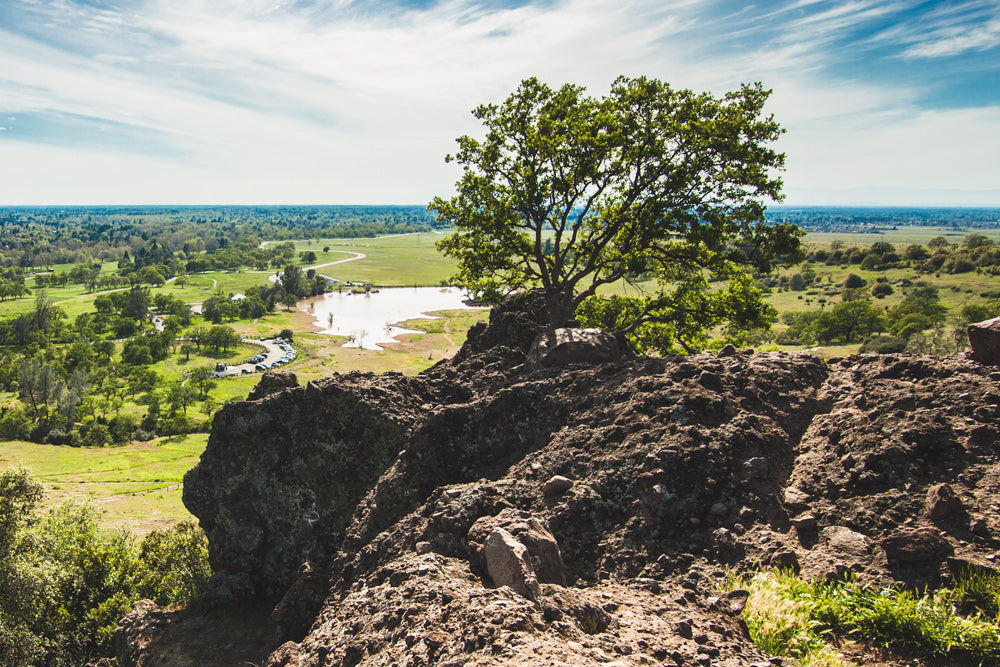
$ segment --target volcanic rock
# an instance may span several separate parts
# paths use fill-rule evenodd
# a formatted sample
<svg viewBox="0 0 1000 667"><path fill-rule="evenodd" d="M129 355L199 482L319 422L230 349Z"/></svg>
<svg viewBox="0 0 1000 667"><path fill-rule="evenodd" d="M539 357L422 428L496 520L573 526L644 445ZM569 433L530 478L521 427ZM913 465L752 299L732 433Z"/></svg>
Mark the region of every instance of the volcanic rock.
<svg viewBox="0 0 1000 667"><path fill-rule="evenodd" d="M969 357L981 363L992 365L1000 365L1000 317L968 325L967 331L970 345Z"/></svg>
<svg viewBox="0 0 1000 667"><path fill-rule="evenodd" d="M558 328L541 335L536 339L528 353L528 362L542 366L561 366L577 363L600 363L616 361L622 357L621 347L615 337L598 329L566 328Z"/></svg>
<svg viewBox="0 0 1000 667"><path fill-rule="evenodd" d="M750 640L738 611L742 599L725 597L725 566L745 572L761 564L798 568L808 577L856 576L869 584L915 583L932 589L942 583L942 565L952 554L966 562L984 562L1000 548L990 525L1000 488L995 430L1000 418L1000 373L970 359L860 354L825 362L814 357L740 351L662 358L621 358L548 366L528 362L528 350L544 328L531 299L494 308L489 323L475 327L459 354L414 377L352 373L256 393L254 400L222 407L201 462L185 479L184 501L208 532L215 585L244 581L244 594L281 603L269 665L407 665L680 664L747 665L770 660ZM516 576L507 579L487 557L487 546L504 554ZM542 482L559 476L574 482L560 493L541 493ZM962 506L952 505L945 484ZM973 534L969 519L983 522ZM154 640L143 651L159 651Z"/></svg>
<svg viewBox="0 0 1000 667"><path fill-rule="evenodd" d="M532 600L536 599L540 591L537 579L533 570L527 548L503 528L495 528L485 539L482 550L487 569L495 585L500 586L508 586L518 593Z"/></svg>

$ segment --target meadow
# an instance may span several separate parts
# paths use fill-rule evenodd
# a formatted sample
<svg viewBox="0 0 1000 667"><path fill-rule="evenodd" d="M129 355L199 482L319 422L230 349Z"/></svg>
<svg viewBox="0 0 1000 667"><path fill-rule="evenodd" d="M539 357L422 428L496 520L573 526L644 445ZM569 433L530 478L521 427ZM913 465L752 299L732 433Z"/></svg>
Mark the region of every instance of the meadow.
<svg viewBox="0 0 1000 667"><path fill-rule="evenodd" d="M165 528L179 520L192 518L181 501L183 475L196 464L207 442L207 434L198 433L181 437L161 438L148 442L136 442L124 447L102 448L72 447L20 442L0 442L0 469L15 466L25 466L46 487L46 503L55 504L67 501L96 503L104 513L104 525L111 527L126 527L141 535L155 529Z"/></svg>

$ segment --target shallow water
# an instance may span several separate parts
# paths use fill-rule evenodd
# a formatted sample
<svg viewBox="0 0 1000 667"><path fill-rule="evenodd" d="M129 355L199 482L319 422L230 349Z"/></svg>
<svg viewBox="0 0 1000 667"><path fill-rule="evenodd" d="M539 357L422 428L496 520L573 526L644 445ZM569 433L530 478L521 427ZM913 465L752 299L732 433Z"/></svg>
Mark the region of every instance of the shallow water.
<svg viewBox="0 0 1000 667"><path fill-rule="evenodd" d="M381 350L380 343L397 342L395 335L419 332L394 326L398 322L413 319L437 319L427 313L435 311L469 309L464 292L454 288L428 287L385 288L369 295L332 292L308 301L301 307L316 318L315 325L321 329L321 333L349 337L345 347L361 347L366 349Z"/></svg>

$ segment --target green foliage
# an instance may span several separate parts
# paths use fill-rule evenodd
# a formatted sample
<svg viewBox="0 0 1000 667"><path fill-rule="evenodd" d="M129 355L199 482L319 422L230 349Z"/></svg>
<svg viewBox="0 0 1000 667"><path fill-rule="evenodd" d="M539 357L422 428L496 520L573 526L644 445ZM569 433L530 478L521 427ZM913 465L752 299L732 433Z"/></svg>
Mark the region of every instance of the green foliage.
<svg viewBox="0 0 1000 667"><path fill-rule="evenodd" d="M849 273L844 282L844 287L852 289L865 287L867 283L862 277L854 273Z"/></svg>
<svg viewBox="0 0 1000 667"><path fill-rule="evenodd" d="M782 321L789 326L781 331L776 335L776 342L785 345L806 345L814 343L816 339L814 324L821 315L821 311L805 311L798 313L786 313L782 315Z"/></svg>
<svg viewBox="0 0 1000 667"><path fill-rule="evenodd" d="M1000 316L1000 301L993 301L986 304L967 304L962 308L961 317L970 322L979 322L999 316Z"/></svg>
<svg viewBox="0 0 1000 667"><path fill-rule="evenodd" d="M990 619L998 619L1000 615L1000 574L971 566L959 572L954 586L950 593L950 597L958 610L965 615L973 615L977 614Z"/></svg>
<svg viewBox="0 0 1000 667"><path fill-rule="evenodd" d="M874 306L866 299L841 302L830 310L822 312L813 324L816 337L822 343L840 339L850 344L859 335L867 335L884 330L886 323L882 310Z"/></svg>
<svg viewBox="0 0 1000 667"><path fill-rule="evenodd" d="M483 300L495 301L513 289L541 288L552 326L563 326L575 316L584 326L601 323L665 352L678 346L691 351L703 347L705 330L727 321L746 329L766 326L772 313L748 273L769 271L776 261L799 260L801 231L793 225L764 223L765 200L780 198L781 181L773 174L783 166L784 156L767 146L782 133L778 123L761 112L769 93L759 85L747 85L720 98L673 88L655 79L619 77L607 98L585 97L583 88L567 84L558 90L529 78L502 104L480 106L473 113L488 129L484 141L460 136L456 160L465 167L455 198L435 198L430 207L442 222L458 229L436 245L459 263L454 280ZM636 284L652 280L656 286L638 296L618 297L611 304L599 304L598 287L622 281ZM647 324L661 325L643 342L640 330L648 331Z"/></svg>
<svg viewBox="0 0 1000 667"><path fill-rule="evenodd" d="M191 524L180 524L166 531L152 532L137 548L134 537L128 532L105 532L98 528L98 514L92 506L68 503L45 511L38 509L42 488L24 469L8 469L0 478L0 665L48 665L81 664L102 656L111 656L113 630L134 601L147 596L164 605L185 603L196 599L208 578L206 541L203 534Z"/></svg>
<svg viewBox="0 0 1000 667"><path fill-rule="evenodd" d="M941 303L937 288L923 284L907 294L899 304L890 310L888 314L890 330L894 335L909 338L913 334L943 323L947 314L947 308Z"/></svg>
<svg viewBox="0 0 1000 667"><path fill-rule="evenodd" d="M786 571L764 571L748 579L731 579L729 586L749 589L751 595L743 614L755 642L771 654L798 658L805 663L818 651L829 650L825 641L832 635L851 638L879 646L903 650L917 656L962 659L994 664L1000 659L1000 634L995 609L998 586L996 575L980 575L985 578L963 578L954 590L944 590L932 595L921 595L896 587L878 588L851 580L841 582L807 581ZM970 601L966 608L975 612L975 616L963 617L955 613L955 602Z"/></svg>
<svg viewBox="0 0 1000 667"><path fill-rule="evenodd" d="M879 298L893 294L894 290L890 284L886 281L879 281L872 287L871 292L872 296Z"/></svg>
<svg viewBox="0 0 1000 667"><path fill-rule="evenodd" d="M140 543L139 558L142 565L142 572L138 586L142 597L151 599L159 605L186 604L196 600L207 583L211 573L208 563L208 544L204 533L194 522L187 521L178 523L166 530L152 532Z"/></svg>
<svg viewBox="0 0 1000 667"><path fill-rule="evenodd" d="M880 354L889 354L902 352L906 350L908 339L895 336L880 336L866 339L858 351L863 353L872 352Z"/></svg>

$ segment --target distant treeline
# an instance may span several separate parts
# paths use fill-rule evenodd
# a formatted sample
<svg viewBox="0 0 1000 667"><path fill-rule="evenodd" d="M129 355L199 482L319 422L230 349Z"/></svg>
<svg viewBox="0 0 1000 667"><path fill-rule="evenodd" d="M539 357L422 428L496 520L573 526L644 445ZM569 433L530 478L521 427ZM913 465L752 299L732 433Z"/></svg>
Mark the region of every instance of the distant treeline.
<svg viewBox="0 0 1000 667"><path fill-rule="evenodd" d="M94 259L104 261L120 259L128 254L135 258L153 247L171 254L213 251L237 244L244 246L266 240L279 240L362 237L430 230L435 224L434 216L423 206L234 206L218 207L0 207L0 267L47 268L56 264L79 263Z"/></svg>
<svg viewBox="0 0 1000 667"><path fill-rule="evenodd" d="M808 232L869 232L905 226L935 226L952 227L960 230L1000 228L1000 208L928 208L884 207L802 207L774 206L767 211L768 221L794 223Z"/></svg>

